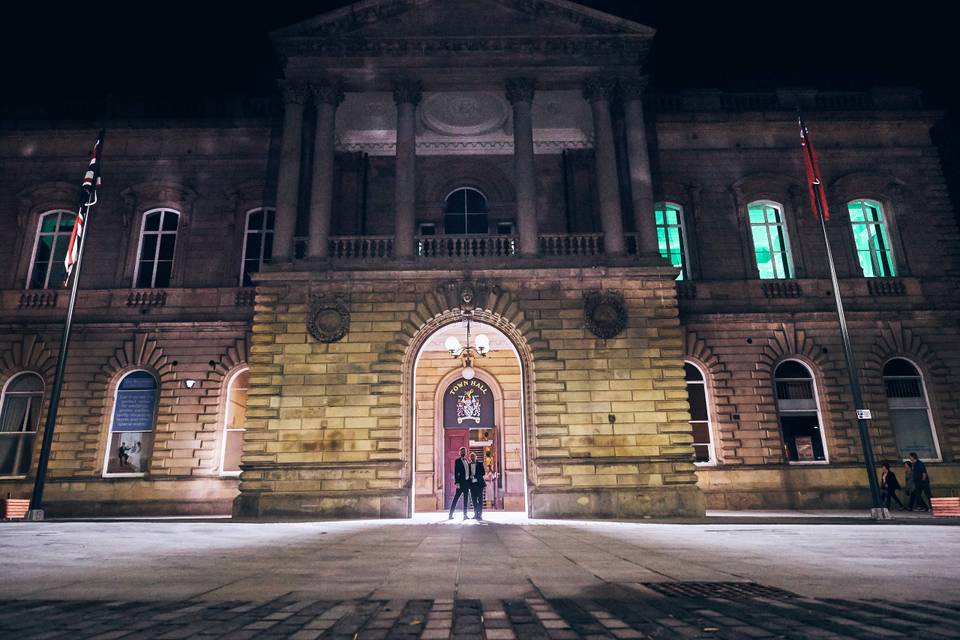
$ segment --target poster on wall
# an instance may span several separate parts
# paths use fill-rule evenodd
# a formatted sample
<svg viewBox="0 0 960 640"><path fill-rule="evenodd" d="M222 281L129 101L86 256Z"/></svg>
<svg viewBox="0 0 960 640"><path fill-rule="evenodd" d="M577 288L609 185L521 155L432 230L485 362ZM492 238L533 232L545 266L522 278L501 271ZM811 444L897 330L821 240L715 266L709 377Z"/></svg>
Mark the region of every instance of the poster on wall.
<svg viewBox="0 0 960 640"><path fill-rule="evenodd" d="M800 461L812 461L816 460L813 444L813 439L809 436L797 436L795 441L797 452L797 459Z"/></svg>
<svg viewBox="0 0 960 640"><path fill-rule="evenodd" d="M482 381L477 379L467 380L460 378L449 385L444 395L444 428L490 428L494 426L494 402L493 395L488 385Z"/></svg>
<svg viewBox="0 0 960 640"><path fill-rule="evenodd" d="M138 432L124 431L111 434L110 449L107 465L107 473L114 474L135 473L146 473L152 447L153 432Z"/></svg>

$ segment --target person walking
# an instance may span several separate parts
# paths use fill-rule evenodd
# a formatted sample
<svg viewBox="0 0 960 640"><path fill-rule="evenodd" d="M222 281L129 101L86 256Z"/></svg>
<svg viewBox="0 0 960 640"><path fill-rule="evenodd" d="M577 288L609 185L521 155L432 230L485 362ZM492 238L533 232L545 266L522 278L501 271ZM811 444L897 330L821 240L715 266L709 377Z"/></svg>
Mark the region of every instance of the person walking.
<svg viewBox="0 0 960 640"><path fill-rule="evenodd" d="M451 504L448 517L449 521L453 519L453 512L460 497L463 496L463 520L467 519L468 498L470 494L470 485L468 481L468 463L466 457L466 447L459 447L459 458L454 463L454 481L457 486L457 489Z"/></svg>
<svg viewBox="0 0 960 640"><path fill-rule="evenodd" d="M911 494L910 505L910 509L915 510L915 502L919 502L921 511L929 511L932 497L930 486L930 481L925 464L919 458L917 453L911 452L908 457L912 464L913 476L913 482L916 490ZM923 495L926 495L927 502L924 502Z"/></svg>
<svg viewBox="0 0 960 640"><path fill-rule="evenodd" d="M881 466L882 467L881 480L881 493L884 503L885 508L891 509L891 500L896 502L900 510L904 510L905 507L896 494L901 487L895 473L891 470L889 462L883 462Z"/></svg>

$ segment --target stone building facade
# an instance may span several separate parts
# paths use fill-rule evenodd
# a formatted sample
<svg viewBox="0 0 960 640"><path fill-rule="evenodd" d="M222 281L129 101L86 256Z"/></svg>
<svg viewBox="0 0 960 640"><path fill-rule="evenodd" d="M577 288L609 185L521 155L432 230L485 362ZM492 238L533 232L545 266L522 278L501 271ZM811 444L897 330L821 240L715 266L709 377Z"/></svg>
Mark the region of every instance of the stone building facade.
<svg viewBox="0 0 960 640"><path fill-rule="evenodd" d="M653 30L560 0L414 2L369 0L271 34L286 67L273 107L173 118L133 117L109 122L100 201L90 219L81 291L47 482L47 511L57 514L228 513L246 517L402 517L448 507L450 449L462 442L488 460L488 504L541 517L694 516L709 508L865 506L867 484L820 230L806 197L795 113L803 106L820 152L832 214L828 228L853 335L877 459L899 460L913 448L928 460L935 494L960 487L960 396L952 385L960 371L958 230L929 131L939 116L905 91L647 94L644 70ZM26 496L32 484L65 307L61 262L77 196L75 182L93 129L79 123L6 122L0 136L0 164L8 188L0 192L0 367L0 492Z"/></svg>

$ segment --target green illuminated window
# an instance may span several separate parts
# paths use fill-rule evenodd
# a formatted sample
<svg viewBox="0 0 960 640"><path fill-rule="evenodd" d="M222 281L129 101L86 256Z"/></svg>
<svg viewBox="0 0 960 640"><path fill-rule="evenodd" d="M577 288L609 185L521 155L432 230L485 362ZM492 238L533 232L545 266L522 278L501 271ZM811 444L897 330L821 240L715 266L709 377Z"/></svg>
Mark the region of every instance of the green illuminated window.
<svg viewBox="0 0 960 640"><path fill-rule="evenodd" d="M750 227L757 267L761 279L789 279L794 277L794 273L786 227L781 204L765 201L759 201L748 204L748 211Z"/></svg>
<svg viewBox="0 0 960 640"><path fill-rule="evenodd" d="M676 280L683 280L686 276L685 238L684 234L683 213L682 207L676 203L663 202L655 204L655 220L657 232L659 251L662 257L668 259L673 266L681 268Z"/></svg>
<svg viewBox="0 0 960 640"><path fill-rule="evenodd" d="M859 263L865 277L894 277L896 273L886 222L880 203L872 200L853 200L847 205Z"/></svg>

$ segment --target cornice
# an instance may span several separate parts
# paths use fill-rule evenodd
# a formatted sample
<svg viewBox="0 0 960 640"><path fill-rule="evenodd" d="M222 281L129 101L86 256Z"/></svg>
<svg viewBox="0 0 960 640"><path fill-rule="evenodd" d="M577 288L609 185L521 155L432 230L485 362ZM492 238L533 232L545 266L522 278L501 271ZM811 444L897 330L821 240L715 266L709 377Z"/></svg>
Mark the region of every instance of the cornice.
<svg viewBox="0 0 960 640"><path fill-rule="evenodd" d="M475 141L459 141L455 140L433 141L418 140L416 144L417 152L425 155L462 153L475 154L506 155L512 154L514 145L511 140ZM585 139L534 141L534 149L536 153L545 154L559 154L565 149L586 149L593 148L593 140ZM335 148L339 151L362 151L372 155L393 155L396 150L396 142L338 142Z"/></svg>
<svg viewBox="0 0 960 640"><path fill-rule="evenodd" d="M298 57L425 57L437 55L483 53L566 55L616 55L634 62L650 49L650 40L638 35L618 34L598 36L529 36L454 38L383 38L373 39L357 37L318 39L311 37L301 37L286 39L278 45L287 58Z"/></svg>

